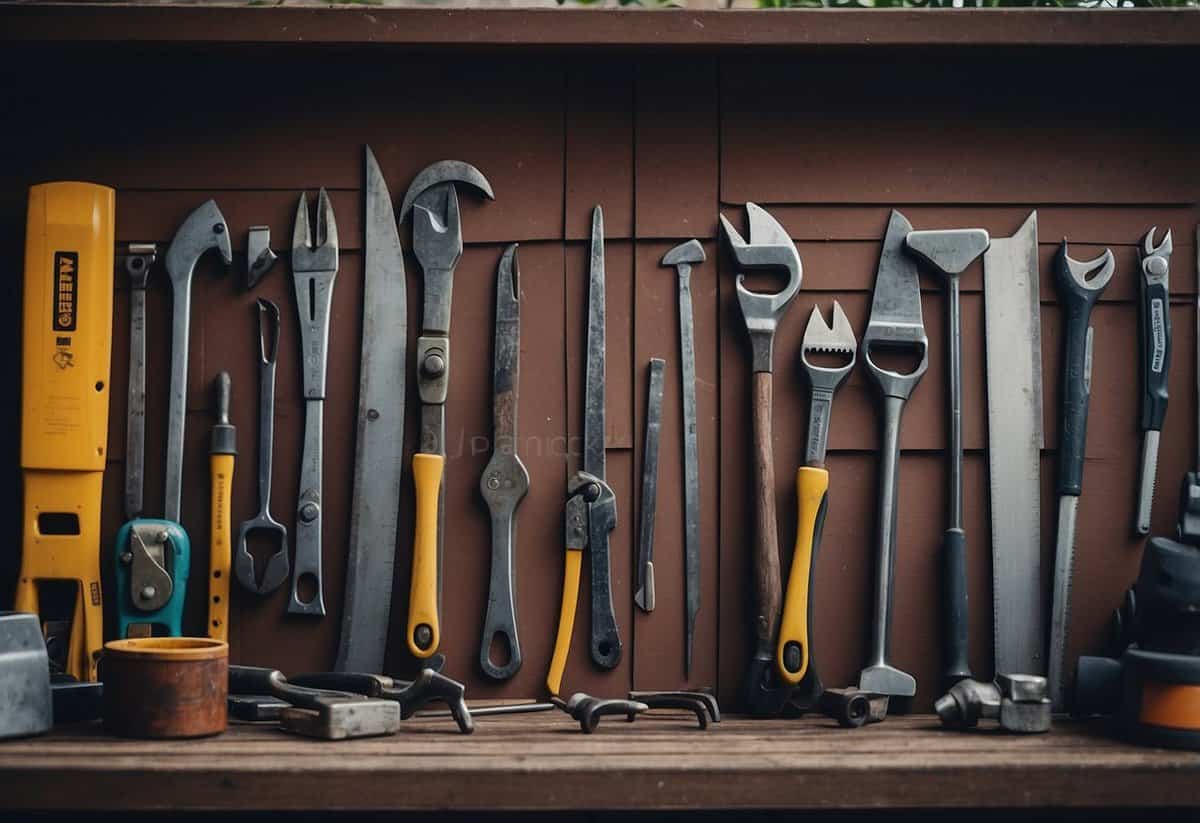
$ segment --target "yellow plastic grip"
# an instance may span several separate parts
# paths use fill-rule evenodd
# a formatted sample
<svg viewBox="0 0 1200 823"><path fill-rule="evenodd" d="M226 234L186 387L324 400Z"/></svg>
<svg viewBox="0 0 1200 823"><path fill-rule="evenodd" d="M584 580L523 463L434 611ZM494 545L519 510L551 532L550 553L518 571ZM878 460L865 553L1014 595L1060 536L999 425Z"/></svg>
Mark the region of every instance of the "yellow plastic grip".
<svg viewBox="0 0 1200 823"><path fill-rule="evenodd" d="M564 580L559 622L553 655L546 681L551 696L558 696L568 656L571 642L580 586L581 573L582 551L569 549L566 552Z"/></svg>
<svg viewBox="0 0 1200 823"><path fill-rule="evenodd" d="M798 469L796 479L798 506L797 533L784 601L776 657L776 667L782 679L790 685L798 685L808 672L810 647L808 634L811 597L809 588L813 560L819 538L820 517L827 492L829 475L827 469L805 466ZM786 664L786 650L791 643L799 647L799 667L791 671Z"/></svg>
<svg viewBox="0 0 1200 823"><path fill-rule="evenodd" d="M438 501L444 466L444 456L418 452L413 458L412 467L416 496L416 512L407 640L408 649L417 658L428 658L437 651L440 637L437 596L438 559L437 555ZM417 642L418 630L425 626L429 633L429 642L423 649Z"/></svg>
<svg viewBox="0 0 1200 823"><path fill-rule="evenodd" d="M228 623L230 582L231 546L230 522L231 518L231 490L234 468L234 454L212 454L210 459L211 493L210 536L209 615L208 637L228 642Z"/></svg>

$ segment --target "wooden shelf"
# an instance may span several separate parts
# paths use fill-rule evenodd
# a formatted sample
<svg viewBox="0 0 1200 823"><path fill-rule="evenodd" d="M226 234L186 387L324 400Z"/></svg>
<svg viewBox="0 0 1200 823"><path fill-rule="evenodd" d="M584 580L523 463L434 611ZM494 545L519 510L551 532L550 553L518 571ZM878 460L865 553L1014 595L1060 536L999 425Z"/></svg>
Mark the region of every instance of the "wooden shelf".
<svg viewBox="0 0 1200 823"><path fill-rule="evenodd" d="M99 729L85 728L0 744L0 796L10 808L41 809L305 809L508 810L738 808L758 809L1007 806L1183 806L1200 804L1200 754L1135 747L1106 737L1101 723L1059 722L1050 734L1024 737L983 731L965 734L943 731L932 716L894 717L879 725L848 731L816 716L795 721L757 721L732 717L702 733L681 714L645 716L632 725L609 717L592 736L582 735L571 719L555 714L481 719L473 736L460 736L449 720L416 718L405 722L396 737L326 743L288 736L269 726L235 725L220 737L188 741L131 741L105 737Z"/></svg>

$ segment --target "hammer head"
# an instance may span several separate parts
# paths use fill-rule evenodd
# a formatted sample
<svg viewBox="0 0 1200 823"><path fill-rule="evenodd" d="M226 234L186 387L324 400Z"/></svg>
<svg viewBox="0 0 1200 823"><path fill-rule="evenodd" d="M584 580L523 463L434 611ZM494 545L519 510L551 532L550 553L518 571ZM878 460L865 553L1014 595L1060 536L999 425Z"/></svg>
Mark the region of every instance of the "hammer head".
<svg viewBox="0 0 1200 823"><path fill-rule="evenodd" d="M398 219L403 222L419 196L431 188L443 184L463 183L474 187L488 199L495 199L490 184L480 171L470 164L462 161L444 160L429 165L416 176L404 196Z"/></svg>
<svg viewBox="0 0 1200 823"><path fill-rule="evenodd" d="M226 221L214 200L210 199L191 212L177 231L166 253L165 264L173 284L189 282L198 259L210 249L217 249L226 267L232 264L232 250Z"/></svg>
<svg viewBox="0 0 1200 823"><path fill-rule="evenodd" d="M976 259L987 250L990 244L990 238L986 230L974 228L953 230L911 231L907 234L905 244L908 251L944 275L951 277L959 275Z"/></svg>
<svg viewBox="0 0 1200 823"><path fill-rule="evenodd" d="M692 239L673 248L665 254L660 263L664 266L676 266L682 264L687 264L704 262L706 258L703 248L697 239Z"/></svg>

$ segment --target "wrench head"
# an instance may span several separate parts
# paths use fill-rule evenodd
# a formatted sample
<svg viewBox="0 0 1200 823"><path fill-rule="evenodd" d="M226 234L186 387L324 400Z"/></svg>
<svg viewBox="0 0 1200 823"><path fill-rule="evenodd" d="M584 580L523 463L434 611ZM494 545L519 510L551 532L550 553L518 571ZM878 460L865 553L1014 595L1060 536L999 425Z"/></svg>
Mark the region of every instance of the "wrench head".
<svg viewBox="0 0 1200 823"><path fill-rule="evenodd" d="M834 390L853 368L856 362L857 341L850 323L838 301L833 300L833 326L827 325L818 306L813 307L801 345L801 361L814 388ZM825 353L848 357L848 363L837 367L826 367L813 364L808 359L809 353Z"/></svg>
<svg viewBox="0 0 1200 823"><path fill-rule="evenodd" d="M306 196L303 192L299 198L293 228L292 251L292 272L337 272L339 251L337 228L333 210L326 190L321 188L319 194L315 230L315 243L311 227Z"/></svg>
<svg viewBox="0 0 1200 823"><path fill-rule="evenodd" d="M1115 262L1111 249L1106 249L1102 255L1089 261L1078 261L1070 257L1067 241L1064 237L1057 254L1057 271L1059 282L1074 291L1082 293L1096 300L1107 286L1115 270Z"/></svg>
<svg viewBox="0 0 1200 823"><path fill-rule="evenodd" d="M702 246L696 238L676 246L666 253L662 259L661 266L678 266L682 264L688 264L705 262L706 256Z"/></svg>
<svg viewBox="0 0 1200 823"><path fill-rule="evenodd" d="M862 691L872 693L904 698L916 696L916 681L914 677L892 666L885 664L880 664L864 668L860 673L858 688Z"/></svg>
<svg viewBox="0 0 1200 823"><path fill-rule="evenodd" d="M912 230L911 224L898 210L892 210L882 246L869 321L860 344L869 372L884 395L907 399L928 367L928 342L923 325L919 277L914 259L903 253L905 239ZM877 348L909 351L921 358L912 372L904 373L885 368L875 362L872 355Z"/></svg>
<svg viewBox="0 0 1200 823"><path fill-rule="evenodd" d="M402 223L407 217L409 212L422 194L431 188L447 186L453 188L457 182L471 186L490 201L495 199L490 183L476 167L463 161L443 160L431 164L418 173L410 185L403 199L398 219Z"/></svg>
<svg viewBox="0 0 1200 823"><path fill-rule="evenodd" d="M1151 228L1143 238L1141 246L1141 252L1144 257L1157 256L1169 258L1173 250L1173 239L1171 230L1168 229L1161 243L1156 246L1153 241L1153 237L1157 230L1156 226Z"/></svg>
<svg viewBox="0 0 1200 823"><path fill-rule="evenodd" d="M234 574L239 583L248 591L263 595L271 593L277 589L287 580L290 570L288 555L288 537L286 527L272 518L267 512L242 524L239 531L238 548L234 560ZM261 580L257 577L254 556L248 551L247 536L253 531L266 532L277 536L278 548L268 559Z"/></svg>
<svg viewBox="0 0 1200 823"><path fill-rule="evenodd" d="M232 264L232 249L227 224L215 201L210 199L191 212L176 232L166 253L165 264L169 276L174 284L189 283L196 264L201 257L212 248L218 251L226 268Z"/></svg>

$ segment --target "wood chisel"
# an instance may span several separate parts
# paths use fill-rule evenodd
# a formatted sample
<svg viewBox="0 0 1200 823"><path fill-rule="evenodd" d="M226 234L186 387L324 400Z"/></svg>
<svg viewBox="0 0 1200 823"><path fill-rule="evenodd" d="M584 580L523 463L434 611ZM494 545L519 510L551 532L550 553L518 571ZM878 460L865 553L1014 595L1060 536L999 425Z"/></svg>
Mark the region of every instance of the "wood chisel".
<svg viewBox="0 0 1200 823"><path fill-rule="evenodd" d="M231 504L232 484L236 453L236 429L230 422L231 380L228 372L221 371L214 382L217 421L211 432L210 453L210 474L211 490L208 631L210 638L228 641L228 623L231 559Z"/></svg>
<svg viewBox="0 0 1200 823"><path fill-rule="evenodd" d="M24 496L22 558L14 605L16 611L40 613L38 584L56 579L74 582L76 589L69 644L68 673L81 680L96 680L96 662L104 640L100 574L100 514L103 473L106 461L113 297L115 190L91 183L58 182L31 186L28 201L23 311L21 462Z"/></svg>
<svg viewBox="0 0 1200 823"><path fill-rule="evenodd" d="M655 582L653 558L654 536L657 500L658 464L662 409L664 397L664 378L665 360L651 357L648 367L648 384L641 492L639 543L636 584L634 596L635 604L646 613L653 612L655 607Z"/></svg>
<svg viewBox="0 0 1200 823"><path fill-rule="evenodd" d="M1142 240L1139 249L1140 276L1138 281L1139 301L1139 341L1141 397L1140 423L1143 434L1143 446L1139 482L1139 491L1135 531L1141 535L1149 534L1160 437L1168 402L1168 387L1171 353L1171 328L1169 306L1169 262L1173 247L1171 230L1167 231L1161 243L1155 247L1153 240L1157 227L1152 227Z"/></svg>
<svg viewBox="0 0 1200 823"><path fill-rule="evenodd" d="M992 550L995 672L1045 673L1045 619L1041 567L1040 453L1044 443L1039 280L1036 212L1032 212L1012 237L994 238L984 256L985 333L988 418L988 448Z"/></svg>

